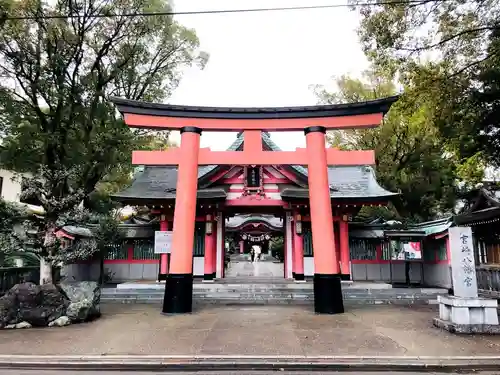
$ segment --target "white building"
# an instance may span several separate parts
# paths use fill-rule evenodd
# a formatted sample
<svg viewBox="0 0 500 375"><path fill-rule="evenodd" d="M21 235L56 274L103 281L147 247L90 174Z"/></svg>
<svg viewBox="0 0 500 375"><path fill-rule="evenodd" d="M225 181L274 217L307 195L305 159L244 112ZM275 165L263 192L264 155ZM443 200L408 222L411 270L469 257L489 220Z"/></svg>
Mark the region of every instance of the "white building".
<svg viewBox="0 0 500 375"><path fill-rule="evenodd" d="M20 202L20 197L22 189L22 177L15 173L11 171L3 169L0 169L0 194L3 199L10 202Z"/></svg>
<svg viewBox="0 0 500 375"><path fill-rule="evenodd" d="M42 211L42 207L30 204L21 201L21 195L23 187L22 185L23 174L21 174L4 169L0 169L0 195L3 200L10 202L15 202L22 203L26 205L31 209L35 211Z"/></svg>

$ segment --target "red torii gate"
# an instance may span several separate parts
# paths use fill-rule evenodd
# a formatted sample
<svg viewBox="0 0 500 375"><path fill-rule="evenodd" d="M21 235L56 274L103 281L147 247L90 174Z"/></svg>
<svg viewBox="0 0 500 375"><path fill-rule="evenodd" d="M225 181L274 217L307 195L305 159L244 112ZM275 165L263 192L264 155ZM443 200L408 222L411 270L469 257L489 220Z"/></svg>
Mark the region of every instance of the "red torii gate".
<svg viewBox="0 0 500 375"><path fill-rule="evenodd" d="M186 313L192 311L192 292L193 288L192 257L196 211L198 165L305 165L308 169L309 196L315 273L314 278L314 303L316 313L336 314L344 312L341 287L339 263L336 257L334 235L332 228L332 213L327 165L370 165L375 163L374 151L343 151L325 147L325 133L327 129L345 129L377 127L398 96L389 98L361 103L304 107L270 108L221 108L180 106L148 103L117 98L110 98L123 115L126 123L130 127L181 131L181 147L162 151L133 151L132 164L145 165L178 165L178 175L173 227L173 240L170 267L166 283L163 313ZM292 131L303 130L306 137L306 148L279 152L262 150L261 133L263 131ZM213 151L200 147L200 138L202 131L243 131L244 138L243 151Z"/></svg>

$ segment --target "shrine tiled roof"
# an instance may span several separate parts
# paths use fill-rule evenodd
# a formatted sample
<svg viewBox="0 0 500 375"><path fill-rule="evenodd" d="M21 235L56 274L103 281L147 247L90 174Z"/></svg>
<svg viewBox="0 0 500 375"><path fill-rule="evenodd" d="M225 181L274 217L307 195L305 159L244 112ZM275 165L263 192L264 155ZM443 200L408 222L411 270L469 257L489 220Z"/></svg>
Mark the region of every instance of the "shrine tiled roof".
<svg viewBox="0 0 500 375"><path fill-rule="evenodd" d="M236 215L229 218L226 224L226 229L237 229L242 227L248 224L255 223L262 223L272 229L281 230L283 227L283 222L282 218L276 217L272 215L254 215L247 214L243 215Z"/></svg>
<svg viewBox="0 0 500 375"><path fill-rule="evenodd" d="M176 193L176 184L178 171L176 167L156 167L150 166L145 167L143 171L138 173L129 187L120 192L113 195L113 198L120 201L128 202L151 201L170 200L175 199ZM226 191L222 188L206 188L198 190L197 199L220 199L224 200L227 196ZM202 176L207 172L201 171L204 168L199 168L198 176Z"/></svg>
<svg viewBox="0 0 500 375"><path fill-rule="evenodd" d="M485 187L470 191L464 197L468 199L466 204L459 214L454 216L453 220L456 225L470 226L474 226L483 224L487 224L500 221L500 194L498 190L490 190Z"/></svg>
<svg viewBox="0 0 500 375"><path fill-rule="evenodd" d="M339 199L352 199L368 201L383 201L397 195L382 188L377 182L374 170L371 166L360 165L356 166L328 167L328 172L332 198ZM131 186L113 196L117 200L121 201L162 200L175 199L177 175L177 167L148 166L137 174ZM221 166L210 165L198 167L198 176L199 182L198 199L226 199L227 193L222 187L210 188L208 178L218 171ZM288 167L298 178L300 185L290 185L280 186L280 192L283 199L297 199L308 198L307 179L307 168L297 165ZM282 151L266 132L262 133L263 148L272 151ZM242 150L243 138L241 132L227 150L234 151Z"/></svg>
<svg viewBox="0 0 500 375"><path fill-rule="evenodd" d="M350 235L354 238L376 238L380 239L386 237L420 237L424 238L429 237L434 237L446 234L449 228L453 226L454 224L451 216L440 219L414 224L403 225L401 222L391 221L385 221L373 223L365 223L355 222L350 224Z"/></svg>
<svg viewBox="0 0 500 375"><path fill-rule="evenodd" d="M390 192L381 187L376 180L375 174L373 168L369 166L342 166L340 167L328 167L328 173L330 188L330 194L331 198L340 199L353 199L369 201L384 200L399 194ZM281 196L284 198L307 198L309 194L308 189L294 186L281 186L280 189ZM303 168L306 174L307 176L307 169Z"/></svg>

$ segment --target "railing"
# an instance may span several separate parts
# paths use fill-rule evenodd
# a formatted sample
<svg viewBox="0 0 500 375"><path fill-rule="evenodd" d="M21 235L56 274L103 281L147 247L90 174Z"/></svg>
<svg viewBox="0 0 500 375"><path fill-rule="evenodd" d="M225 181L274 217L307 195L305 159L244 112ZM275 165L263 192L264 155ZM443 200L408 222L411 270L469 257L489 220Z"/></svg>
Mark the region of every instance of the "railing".
<svg viewBox="0 0 500 375"><path fill-rule="evenodd" d="M31 282L35 284L39 284L40 278L40 266L35 266L33 267L18 267L0 268L0 296L6 293L10 289L17 284L25 282ZM58 267L54 267L53 270L52 275L54 283L59 283L61 280L61 269Z"/></svg>
<svg viewBox="0 0 500 375"><path fill-rule="evenodd" d="M15 285L19 283L26 282L32 282L38 284L40 277L40 267L12 267L10 268L0 268L0 295L2 295Z"/></svg>
<svg viewBox="0 0 500 375"><path fill-rule="evenodd" d="M479 292L484 295L495 298L500 298L500 265L481 265L476 268L476 272Z"/></svg>

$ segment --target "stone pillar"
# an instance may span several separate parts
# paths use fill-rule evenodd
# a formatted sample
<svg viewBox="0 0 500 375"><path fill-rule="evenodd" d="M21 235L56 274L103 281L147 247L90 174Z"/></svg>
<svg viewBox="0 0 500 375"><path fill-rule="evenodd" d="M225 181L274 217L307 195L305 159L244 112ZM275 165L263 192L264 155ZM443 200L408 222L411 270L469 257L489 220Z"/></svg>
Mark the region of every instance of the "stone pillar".
<svg viewBox="0 0 500 375"><path fill-rule="evenodd" d="M296 281L301 281L305 280L304 273L304 258L303 243L303 239L302 235L296 232L296 225L295 220L292 227L293 237L293 250L294 270L295 274L294 276Z"/></svg>
<svg viewBox="0 0 500 375"><path fill-rule="evenodd" d="M349 239L348 226L348 222L342 220L339 222L340 256L341 278L343 280L351 280L350 269L350 260Z"/></svg>
<svg viewBox="0 0 500 375"><path fill-rule="evenodd" d="M339 223L336 219L334 222L333 220L332 230L334 231L335 247L335 256L338 263L339 261L339 270L341 270L340 265L340 242L339 227Z"/></svg>
<svg viewBox="0 0 500 375"><path fill-rule="evenodd" d="M477 279L474 256L474 250L471 227L453 227L448 230L450 242L453 285L454 296L438 296L439 308L439 318L435 318L433 322L435 326L445 329L453 333L466 333L470 334L485 333L500 333L500 329L497 310L498 304L497 299L478 298L478 290Z"/></svg>
<svg viewBox="0 0 500 375"><path fill-rule="evenodd" d="M159 271L158 277L158 281L162 281L167 279L168 271L169 254L160 254ZM160 220L160 231L168 231L168 222L165 215L161 215Z"/></svg>
<svg viewBox="0 0 500 375"><path fill-rule="evenodd" d="M225 241L226 235L225 237L226 233L225 227L226 223L226 218L224 214L222 214L222 246L221 263L222 277L225 277L225 267L226 245L226 239Z"/></svg>
<svg viewBox="0 0 500 375"><path fill-rule="evenodd" d="M224 224L225 226L224 216L222 212L217 212L216 226L217 230L216 235L216 251L215 260L216 274L216 278L223 278L223 266L224 242Z"/></svg>
<svg viewBox="0 0 500 375"><path fill-rule="evenodd" d="M204 281L214 281L216 272L215 266L215 262L216 256L215 257L216 247L216 232L212 228L212 233L208 234L207 232L205 235L205 244L204 267ZM212 227L215 223L212 220L211 215L209 219L207 216L207 220L210 220Z"/></svg>
<svg viewBox="0 0 500 375"><path fill-rule="evenodd" d="M239 242L239 250L240 254L244 254L244 242L245 241L241 240Z"/></svg>
<svg viewBox="0 0 500 375"><path fill-rule="evenodd" d="M314 304L316 313L335 314L344 312L343 299L341 285L339 263L336 257L334 232L331 227L333 222L328 175L325 144L325 138L326 128L318 126L305 128L306 142L306 149L308 157L308 176L310 207L312 238L314 253Z"/></svg>
<svg viewBox="0 0 500 375"><path fill-rule="evenodd" d="M198 172L198 163L201 129L194 127L182 127L181 132L181 141L180 150L181 156L179 164L176 191L176 201L174 213L172 249L170 268L166 283L165 293L162 312L166 314L173 313L188 313L192 311L193 275L193 253L196 211Z"/></svg>
<svg viewBox="0 0 500 375"><path fill-rule="evenodd" d="M292 246L293 242L292 229L292 215L290 211L285 212L285 226L284 249L284 258L285 266L284 264L285 274L285 279L293 279L293 259Z"/></svg>

